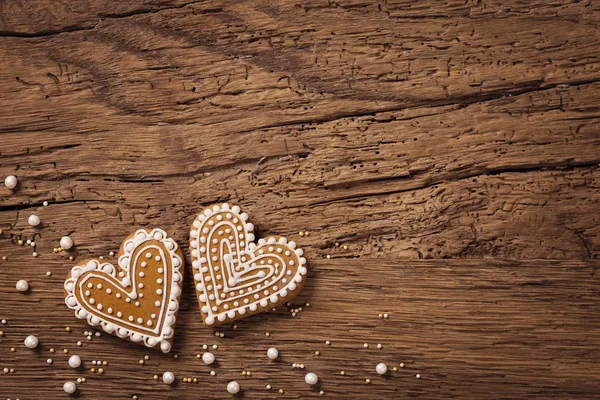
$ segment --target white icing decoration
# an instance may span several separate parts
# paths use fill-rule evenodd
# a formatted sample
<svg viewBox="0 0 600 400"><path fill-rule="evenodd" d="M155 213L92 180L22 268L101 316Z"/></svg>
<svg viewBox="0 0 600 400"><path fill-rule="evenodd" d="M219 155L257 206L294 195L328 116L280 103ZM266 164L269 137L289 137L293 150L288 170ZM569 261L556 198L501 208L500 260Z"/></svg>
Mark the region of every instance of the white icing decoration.
<svg viewBox="0 0 600 400"><path fill-rule="evenodd" d="M178 297L181 293L180 283L182 279L182 261L177 252L178 246L174 240L167 237L166 231L156 228L149 232L143 229L139 230L123 244L124 254L119 257L118 263L122 270L117 276L117 270L111 263L102 263L98 260L91 260L84 266L76 266L72 268L71 275L65 282L64 287L67 293L65 300L66 305L73 310L77 318L86 319L90 325L98 325L108 333L114 333L118 336L123 338L127 337L133 341L143 342L147 347L153 347L159 343L162 351L166 353L170 351L171 347L167 339L172 337L174 332L172 327L175 323L175 316L179 306ZM171 290L161 291L163 301L156 301L156 306L160 308L158 312L158 322L146 325L141 318L137 319L138 324L132 323L122 319L123 313L119 311L115 314L119 320L115 320L112 308L107 309L111 313L105 313L99 304L91 315L93 299L87 300L88 304L81 304L75 295L76 287L81 292L87 280L92 278L103 280L105 284L112 286L117 298L121 298L121 293L125 294L126 300L137 299L136 271L129 271L137 264L137 259L143 257L152 258L152 252L143 253L147 249L152 249L161 256L156 256L163 267L167 265L165 260L170 259L172 267L172 276L166 276L166 269L160 268L156 271L163 274L165 282L171 281ZM135 250L142 245L142 251L137 252L136 259L131 263ZM163 246L145 243L151 240L159 241ZM82 298L82 302L86 303L86 298ZM147 326L155 325L153 329Z"/></svg>

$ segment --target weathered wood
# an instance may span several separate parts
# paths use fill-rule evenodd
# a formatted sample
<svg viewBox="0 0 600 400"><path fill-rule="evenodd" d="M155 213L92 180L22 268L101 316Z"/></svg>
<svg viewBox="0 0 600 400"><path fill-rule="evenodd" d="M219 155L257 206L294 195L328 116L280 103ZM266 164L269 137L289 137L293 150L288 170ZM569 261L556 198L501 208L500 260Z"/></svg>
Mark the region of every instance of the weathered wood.
<svg viewBox="0 0 600 400"><path fill-rule="evenodd" d="M190 281L186 288L175 344L178 359L105 335L88 342L82 334L88 326L75 320L62 303L62 278L69 266L60 260L43 260L43 266L23 257L24 249L18 248L13 259L3 263L1 293L10 293L15 280L26 275L32 281L30 294L2 297L3 316L10 321L3 328L1 367L14 367L18 372L1 377L3 396L38 399L44 394L59 398L63 380L85 375L89 382L79 385L81 398L126 398L134 394L148 399L213 397L230 398L224 389L229 379L239 380L247 398L276 397L263 388L268 384L285 390L284 398L319 397L302 381L307 370L316 372L328 397L338 398L348 395L388 398L420 397L433 398L525 398L572 397L594 398L598 392L600 334L598 264L564 261L428 260L422 261L359 259L313 261L307 285L295 304L311 303L295 318L286 309L241 320L235 330L228 326L218 330L225 332L225 339L213 337L213 330L202 326ZM203 344L218 343L216 377L209 376L210 369L195 357ZM179 383L171 389L153 380L151 375L173 370L178 377L199 377L200 383ZM86 370L78 373L67 366L68 355L60 353L64 347L84 358ZM26 349L20 342L31 332L39 335L42 344L39 352ZM403 362L406 366L382 379L375 373L375 365L383 361L391 368ZM108 360L104 375L89 373L92 359ZM279 348L281 361L268 363L265 352L270 345ZM141 367L137 361L148 353L151 359ZM291 368L293 362L305 364L305 370ZM390 314L388 321L377 317L383 311ZM242 377L241 370L251 370L252 377ZM36 309L55 310L51 313L29 312ZM44 276L46 268L55 272L51 278ZM10 346L18 347L16 353L7 353ZM75 341L84 340L83 348L76 347ZM54 365L46 365L47 357L53 357ZM58 353L49 354L49 347L57 348ZM74 328L70 334L65 331L65 325Z"/></svg>
<svg viewBox="0 0 600 400"><path fill-rule="evenodd" d="M600 252L600 62L600 9L597 3L576 1L350 1L338 2L134 0L118 1L0 1L0 178L12 173L20 178L16 192L0 186L0 254L9 258L0 262L0 317L10 320L0 341L0 367L16 368L17 373L0 376L0 395L12 398L63 398L62 381L85 375L90 381L80 386L80 398L230 398L224 387L229 379L239 379L247 398L302 398L319 396L302 381L308 369L317 372L328 398L597 398L599 332L597 262ZM51 250L66 233L76 240L75 258L108 255L138 226L165 228L187 250L189 224L204 205L227 200L242 205L251 215L259 234L284 234L302 245L313 269L298 304L309 300L312 305L293 319L285 309L243 321L222 340L202 326L189 281L175 345L181 358L174 360L105 335L88 342L80 333L86 329L62 304L62 281L72 263ZM217 377L195 357L203 343L219 343ZM201 379L199 384L178 383L172 390L151 378L167 370ZM47 353L50 346L84 355L87 371L77 373L66 366L67 355ZM379 361L407 367L382 379L373 368ZM42 350L33 353L22 346L23 337L33 332L41 336ZM263 354L270 345L280 348L282 363L268 363ZM13 289L16 279L29 279L33 291L23 297ZM110 361L103 375L89 373L92 358ZM35 237L39 258L15 241ZM26 223L31 212L40 216L44 225L37 230ZM307 370L291 369L291 362L304 362ZM391 320L378 320L379 312L391 312ZM145 366L136 363L148 352L151 358ZM242 369L252 370L252 377L242 377Z"/></svg>

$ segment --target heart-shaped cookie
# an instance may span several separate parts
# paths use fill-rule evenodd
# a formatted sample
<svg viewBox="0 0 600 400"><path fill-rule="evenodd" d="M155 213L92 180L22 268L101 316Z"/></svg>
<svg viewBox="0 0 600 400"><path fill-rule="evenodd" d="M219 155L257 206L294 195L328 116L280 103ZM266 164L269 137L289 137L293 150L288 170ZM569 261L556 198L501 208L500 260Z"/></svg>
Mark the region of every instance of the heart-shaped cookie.
<svg viewBox="0 0 600 400"><path fill-rule="evenodd" d="M108 333L137 342L141 342L149 347L159 347L165 353L170 352L179 305L184 268L182 254L176 242L160 229L140 229L125 239L119 251L118 266L99 259L89 259L72 268L64 284L66 305L75 311L76 318L85 319L91 326L99 326Z"/></svg>
<svg viewBox="0 0 600 400"><path fill-rule="evenodd" d="M303 251L297 248L293 241L288 242L284 237L274 236L259 240L258 244L254 244L253 224L248 222L248 215L241 212L240 208L226 203L208 208L194 220L190 235L195 283L202 316L205 324L214 326L258 313L289 301L302 289L307 271L306 259L302 257Z"/></svg>

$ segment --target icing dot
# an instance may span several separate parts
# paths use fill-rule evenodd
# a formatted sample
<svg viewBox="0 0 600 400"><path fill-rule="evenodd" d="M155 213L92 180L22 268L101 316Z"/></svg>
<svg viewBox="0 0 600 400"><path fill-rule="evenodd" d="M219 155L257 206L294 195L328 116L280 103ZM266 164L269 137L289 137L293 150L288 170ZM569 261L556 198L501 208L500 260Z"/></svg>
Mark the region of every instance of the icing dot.
<svg viewBox="0 0 600 400"><path fill-rule="evenodd" d="M121 293L117 293L116 296L117 298L121 298L122 297Z"/></svg>
<svg viewBox="0 0 600 400"><path fill-rule="evenodd" d="M163 282L163 280L164 279L161 278L157 279L157 283L160 284L164 283Z"/></svg>
<svg viewBox="0 0 600 400"><path fill-rule="evenodd" d="M92 287L93 289L93 284L92 283L88 283L87 287L91 289Z"/></svg>
<svg viewBox="0 0 600 400"><path fill-rule="evenodd" d="M161 302L160 301L156 301L155 304L155 306L160 307L161 306Z"/></svg>
<svg viewBox="0 0 600 400"><path fill-rule="evenodd" d="M108 308L107 310L108 314L112 314L113 313L113 309L112 308Z"/></svg>
<svg viewBox="0 0 600 400"><path fill-rule="evenodd" d="M152 253L151 252L147 252L145 255L146 258L150 259L152 257Z"/></svg>
<svg viewBox="0 0 600 400"><path fill-rule="evenodd" d="M134 317L133 316L129 316L128 319L131 323L132 322L134 321Z"/></svg>
<svg viewBox="0 0 600 400"><path fill-rule="evenodd" d="M146 267L148 265L147 262L143 261L140 265L142 266L140 267Z"/></svg>
<svg viewBox="0 0 600 400"><path fill-rule="evenodd" d="M160 261L161 259L161 258L158 254L155 258L156 261Z"/></svg>
<svg viewBox="0 0 600 400"><path fill-rule="evenodd" d="M148 326L152 326L153 322L152 320L148 320L147 323Z"/></svg>
<svg viewBox="0 0 600 400"><path fill-rule="evenodd" d="M137 321L140 325L141 324L143 323L143 319L142 318L138 318Z"/></svg>
<svg viewBox="0 0 600 400"><path fill-rule="evenodd" d="M143 278L145 275L146 274L142 271L143 272L139 272L139 276Z"/></svg>
<svg viewBox="0 0 600 400"><path fill-rule="evenodd" d="M157 272L159 273L163 273L164 269L163 271L163 268L158 268Z"/></svg>
<svg viewBox="0 0 600 400"><path fill-rule="evenodd" d="M158 295L162 295L163 293L162 289L157 289L156 292Z"/></svg>
<svg viewBox="0 0 600 400"><path fill-rule="evenodd" d="M93 305L95 303L95 299L94 298L90 298L89 301L89 303Z"/></svg>
<svg viewBox="0 0 600 400"><path fill-rule="evenodd" d="M117 317L121 318L123 316L122 312L118 311L120 312L117 312Z"/></svg>
<svg viewBox="0 0 600 400"><path fill-rule="evenodd" d="M140 289L144 287L144 284L143 283L139 283L138 286Z"/></svg>
<svg viewBox="0 0 600 400"><path fill-rule="evenodd" d="M131 298L129 297L128 297L124 300L128 303L132 302L131 301Z"/></svg>
<svg viewBox="0 0 600 400"><path fill-rule="evenodd" d="M92 293L88 290L86 290L85 293L86 296L90 296L91 294Z"/></svg>
<svg viewBox="0 0 600 400"><path fill-rule="evenodd" d="M103 285L102 287L102 284L98 283L100 284L97 284L97 289L102 289Z"/></svg>
<svg viewBox="0 0 600 400"><path fill-rule="evenodd" d="M97 307L98 310L102 310L103 309L103 305L102 304L98 304Z"/></svg>
<svg viewBox="0 0 600 400"><path fill-rule="evenodd" d="M106 291L107 294L111 294L112 292L113 291L109 288L107 288Z"/></svg>

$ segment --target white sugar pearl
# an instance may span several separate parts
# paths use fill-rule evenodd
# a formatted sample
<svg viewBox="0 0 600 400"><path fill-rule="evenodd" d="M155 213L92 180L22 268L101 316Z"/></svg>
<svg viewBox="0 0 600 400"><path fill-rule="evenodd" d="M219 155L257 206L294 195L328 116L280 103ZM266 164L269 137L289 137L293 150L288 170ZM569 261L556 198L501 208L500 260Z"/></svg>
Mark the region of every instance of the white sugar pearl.
<svg viewBox="0 0 600 400"><path fill-rule="evenodd" d="M305 380L307 384L311 385L315 385L318 381L318 376L314 373L310 372L312 373L307 373L305 376Z"/></svg>
<svg viewBox="0 0 600 400"><path fill-rule="evenodd" d="M16 177L12 175L8 176L7 176L4 181L5 186L9 189L14 189L16 186L18 182Z"/></svg>
<svg viewBox="0 0 600 400"><path fill-rule="evenodd" d="M272 387L269 383L267 386L266 384L266 389L269 390L271 390Z"/></svg>
<svg viewBox="0 0 600 400"><path fill-rule="evenodd" d="M39 343L39 341L37 337L32 335L29 336L28 335L24 341L25 346L31 349L33 349L37 347Z"/></svg>
<svg viewBox="0 0 600 400"><path fill-rule="evenodd" d="M68 236L63 236L60 240L60 247L64 249L64 250L68 250L72 248L74 244L73 240Z"/></svg>
<svg viewBox="0 0 600 400"><path fill-rule="evenodd" d="M47 364L52 364L53 362L54 361L50 358L47 359Z"/></svg>
<svg viewBox="0 0 600 400"><path fill-rule="evenodd" d="M380 363L376 365L376 370L378 374L382 375L386 374L387 370L388 369L386 364L384 363Z"/></svg>
<svg viewBox="0 0 600 400"><path fill-rule="evenodd" d="M210 370L210 375L213 376L217 375L216 374L216 371L212 370L211 372Z"/></svg>
<svg viewBox="0 0 600 400"><path fill-rule="evenodd" d="M34 227L39 225L41 222L40 218L36 215L33 214L29 216L28 221L29 225L34 226Z"/></svg>
<svg viewBox="0 0 600 400"><path fill-rule="evenodd" d="M278 349L277 349L273 347L267 350L267 355L269 359L274 360L278 357Z"/></svg>
<svg viewBox="0 0 600 400"><path fill-rule="evenodd" d="M363 346L364 348L368 348L369 347L368 343L364 343Z"/></svg>
<svg viewBox="0 0 600 400"><path fill-rule="evenodd" d="M16 289L19 291L24 292L28 290L29 289L29 285L27 281L25 280L18 280L16 284Z"/></svg>
<svg viewBox="0 0 600 400"><path fill-rule="evenodd" d="M231 394L236 394L239 392L240 388L239 383L236 381L232 381L228 383L227 387L227 391Z"/></svg>
<svg viewBox="0 0 600 400"><path fill-rule="evenodd" d="M204 363L208 365L212 364L215 360L215 356L211 353L210 352L206 352L202 355L202 359Z"/></svg>
<svg viewBox="0 0 600 400"><path fill-rule="evenodd" d="M69 358L68 363L71 368L77 368L81 365L81 361L80 357L76 355L73 355Z"/></svg>
<svg viewBox="0 0 600 400"><path fill-rule="evenodd" d="M44 207L47 207L49 205L48 201L44 201L43 204Z"/></svg>
<svg viewBox="0 0 600 400"><path fill-rule="evenodd" d="M64 391L69 394L73 394L76 390L76 386L74 382L70 381L68 381L64 383L63 388Z"/></svg>
<svg viewBox="0 0 600 400"><path fill-rule="evenodd" d="M164 373L162 378L164 383L168 384L172 384L174 382L175 378L174 374L172 372L168 371Z"/></svg>

